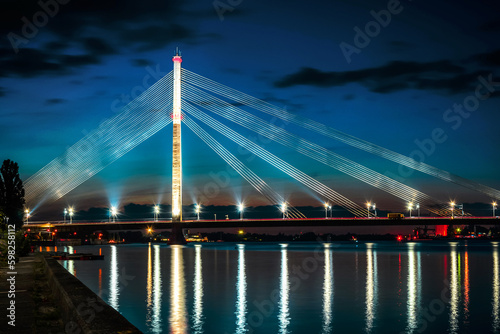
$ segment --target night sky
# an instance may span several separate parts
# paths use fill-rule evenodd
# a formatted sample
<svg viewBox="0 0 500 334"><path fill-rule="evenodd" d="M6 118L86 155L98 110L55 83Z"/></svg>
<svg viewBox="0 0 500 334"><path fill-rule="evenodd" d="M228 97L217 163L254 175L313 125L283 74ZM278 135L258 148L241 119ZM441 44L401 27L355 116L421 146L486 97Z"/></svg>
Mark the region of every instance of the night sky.
<svg viewBox="0 0 500 334"><path fill-rule="evenodd" d="M424 153L424 162L500 190L498 173L500 138L500 6L497 1L271 1L249 0L193 1L66 0L30 1L11 0L2 2L0 17L0 160L9 159L19 162L21 177L25 180L59 155L106 119L116 114L126 99L152 84L155 80L144 80L147 76L159 78L172 69L172 56L176 47L181 48L184 68L269 102L292 113L308 117L344 132L408 156L416 150ZM77 210L114 203L169 204L170 195L172 128L171 124L55 203L46 203L36 210L59 212L67 205L74 205ZM184 205L203 200L205 205L235 204L242 200L248 205L270 204L237 175L229 178L214 196L203 196L204 187L228 170L224 162L188 129L183 127ZM380 208L400 211L406 205L401 200L277 144L257 139L263 147L356 202L375 201ZM211 131L214 136L294 205L321 205L323 199L281 172ZM415 172L403 180L406 184L443 201L492 203L488 196ZM394 163L292 125L277 122L277 125L382 173L398 174L398 166ZM442 129L444 139L423 150L417 143L430 140L435 129ZM242 130L246 137L256 136Z"/></svg>

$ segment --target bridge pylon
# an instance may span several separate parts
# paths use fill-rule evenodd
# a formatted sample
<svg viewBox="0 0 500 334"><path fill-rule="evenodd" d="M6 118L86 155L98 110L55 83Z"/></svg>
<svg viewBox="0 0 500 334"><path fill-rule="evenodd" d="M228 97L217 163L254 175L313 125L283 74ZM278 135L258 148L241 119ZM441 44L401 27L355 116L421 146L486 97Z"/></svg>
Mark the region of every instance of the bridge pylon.
<svg viewBox="0 0 500 334"><path fill-rule="evenodd" d="M186 244L182 229L182 160L181 143L181 68L182 58L178 49L176 49L176 53L172 59L174 68L173 75L173 127L172 182L172 229L169 244Z"/></svg>

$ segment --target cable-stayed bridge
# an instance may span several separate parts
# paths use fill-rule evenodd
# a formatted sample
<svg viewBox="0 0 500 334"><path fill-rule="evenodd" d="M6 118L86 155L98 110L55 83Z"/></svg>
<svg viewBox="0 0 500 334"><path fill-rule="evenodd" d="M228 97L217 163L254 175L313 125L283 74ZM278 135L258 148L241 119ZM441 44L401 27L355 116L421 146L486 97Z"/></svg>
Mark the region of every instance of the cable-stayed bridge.
<svg viewBox="0 0 500 334"><path fill-rule="evenodd" d="M88 134L32 176L25 182L26 200L29 207L34 208L61 198L90 178L165 127L173 123L172 160L172 222L182 223L182 173L181 124L186 126L273 205L278 205L288 218L305 219L304 215L290 203L256 172L250 168L210 134L206 127L220 134L318 194L329 205L339 205L356 217L374 217L365 203L357 203L249 139L218 119L223 119L244 128L326 166L350 176L397 198L410 206L418 205L420 209L429 211L436 216L453 216L454 206L347 158L321 145L266 121L263 116L271 116L323 136L330 141L339 141L358 149L445 181L485 194L493 200L500 200L500 191L479 183L472 181L342 132L314 120L298 115L182 68L182 56L177 52L173 58L174 69L122 109L120 113L102 123L99 127Z"/></svg>

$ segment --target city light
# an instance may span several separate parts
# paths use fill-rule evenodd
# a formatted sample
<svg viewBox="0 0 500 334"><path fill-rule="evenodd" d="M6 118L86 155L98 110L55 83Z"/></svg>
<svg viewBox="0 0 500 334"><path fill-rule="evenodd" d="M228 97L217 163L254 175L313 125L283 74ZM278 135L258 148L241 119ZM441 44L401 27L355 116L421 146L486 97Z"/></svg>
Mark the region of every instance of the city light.
<svg viewBox="0 0 500 334"><path fill-rule="evenodd" d="M325 210L325 219L329 218L328 217L328 210L330 206L329 205L326 201L324 204Z"/></svg>
<svg viewBox="0 0 500 334"><path fill-rule="evenodd" d="M74 213L74 211L73 207L69 207L68 210L68 211L70 218L70 224L72 224L72 217Z"/></svg>
<svg viewBox="0 0 500 334"><path fill-rule="evenodd" d="M454 212L455 202L451 201L453 202L450 202L451 212L451 217L453 220L454 216Z"/></svg>
<svg viewBox="0 0 500 334"><path fill-rule="evenodd" d="M116 207L112 206L110 209L110 221L111 223L111 219L112 217L112 222L115 222L115 219L118 214L118 211Z"/></svg>
<svg viewBox="0 0 500 334"><path fill-rule="evenodd" d="M200 204L196 204L195 207L195 212L197 215L197 220L201 219L200 218L201 206Z"/></svg>
<svg viewBox="0 0 500 334"><path fill-rule="evenodd" d="M497 204L498 203L494 202L492 204L493 213L493 217L495 217L495 211L497 208Z"/></svg>
<svg viewBox="0 0 500 334"><path fill-rule="evenodd" d="M26 210L25 208L26 223L27 224L29 223L30 211L28 208Z"/></svg>
<svg viewBox="0 0 500 334"><path fill-rule="evenodd" d="M420 204L418 203L416 204L416 208L418 211L418 218L420 218Z"/></svg>
<svg viewBox="0 0 500 334"><path fill-rule="evenodd" d="M287 218L286 217L286 214L287 206L286 202L283 202L281 205L281 210L283 214L283 219Z"/></svg>
<svg viewBox="0 0 500 334"><path fill-rule="evenodd" d="M372 208L374 211L374 215L376 219L377 216L376 205L377 204L373 203Z"/></svg>
<svg viewBox="0 0 500 334"><path fill-rule="evenodd" d="M410 202L408 204L409 215L411 219L412 218L412 214L413 204L414 203Z"/></svg>
<svg viewBox="0 0 500 334"><path fill-rule="evenodd" d="M238 206L238 209L240 213L240 220L244 219L243 218L244 205L241 202Z"/></svg>
<svg viewBox="0 0 500 334"><path fill-rule="evenodd" d="M367 202L367 218L370 218L370 211L371 203L369 202Z"/></svg>
<svg viewBox="0 0 500 334"><path fill-rule="evenodd" d="M243 230L239 230L238 233L238 234L243 235L244 233L244 231Z"/></svg>
<svg viewBox="0 0 500 334"><path fill-rule="evenodd" d="M159 217L160 209L159 205L155 205L154 208L154 221L157 222Z"/></svg>

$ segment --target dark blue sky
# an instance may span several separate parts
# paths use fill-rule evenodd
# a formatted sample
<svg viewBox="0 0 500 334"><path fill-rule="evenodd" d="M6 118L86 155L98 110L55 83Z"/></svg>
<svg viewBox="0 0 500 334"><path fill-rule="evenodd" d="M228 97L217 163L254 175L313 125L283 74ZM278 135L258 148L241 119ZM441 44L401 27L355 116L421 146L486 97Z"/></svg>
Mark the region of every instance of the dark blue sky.
<svg viewBox="0 0 500 334"><path fill-rule="evenodd" d="M172 68L171 57L176 46L181 49L185 68L288 110L405 155L420 149L415 142L431 138L434 129L442 129L446 138L424 157L426 163L498 189L500 185L498 174L500 138L499 131L500 84L484 85L481 80L500 82L500 7L496 1L443 1L430 3L422 1L215 1L48 1L45 10L35 1L12 0L4 3L0 19L2 37L0 48L0 159L11 159L19 163L22 179L27 179L123 106L122 97L140 91L146 75L168 73ZM171 130L170 125L57 202L44 207L58 210L66 205L75 205L79 209L116 202L169 203L170 192ZM383 208L396 210L405 206L400 200L276 144L262 142L264 147L356 202L376 201ZM204 186L226 169L225 163L186 128L183 132L184 192L185 204L198 201ZM295 205L318 204L322 198L257 158L251 159L226 140L213 135ZM459 202L492 201L488 196L416 172L404 180L408 185L444 201L454 199ZM336 141L287 124L282 124L287 129L381 173L399 173L397 165ZM250 205L269 204L237 175L213 197L205 200L206 204L233 204L243 199ZM453 110L453 105L472 103L460 113Z"/></svg>

